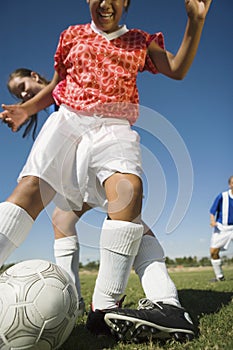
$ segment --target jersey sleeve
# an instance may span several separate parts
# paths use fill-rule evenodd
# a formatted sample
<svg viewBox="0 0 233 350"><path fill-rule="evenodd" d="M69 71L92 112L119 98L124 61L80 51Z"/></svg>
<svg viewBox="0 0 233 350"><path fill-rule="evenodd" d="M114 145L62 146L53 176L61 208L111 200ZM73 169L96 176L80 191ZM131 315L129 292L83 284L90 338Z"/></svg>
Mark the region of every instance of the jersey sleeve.
<svg viewBox="0 0 233 350"><path fill-rule="evenodd" d="M215 215L216 215L216 214L219 210L219 205L222 199L222 194L219 194L215 199L210 209L210 214Z"/></svg>
<svg viewBox="0 0 233 350"><path fill-rule="evenodd" d="M164 38L163 34L160 32L157 33L148 35L147 41L146 43L147 47L149 46L152 41L154 41L163 49L165 49ZM148 71L152 73L152 74L156 74L159 73L148 54L147 53L145 64L143 71Z"/></svg>
<svg viewBox="0 0 233 350"><path fill-rule="evenodd" d="M56 51L54 57L54 69L58 72L59 76L63 79L66 77L67 73L67 61L68 63L67 57L69 53L70 49L70 45L72 44L72 27L69 27L69 28L63 31L60 36Z"/></svg>

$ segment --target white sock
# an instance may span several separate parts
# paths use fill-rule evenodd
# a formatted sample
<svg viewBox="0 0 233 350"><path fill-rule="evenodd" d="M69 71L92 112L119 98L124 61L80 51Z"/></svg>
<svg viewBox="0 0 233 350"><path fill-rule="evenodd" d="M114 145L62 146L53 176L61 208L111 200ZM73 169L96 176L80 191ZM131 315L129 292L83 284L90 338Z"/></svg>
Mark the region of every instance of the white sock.
<svg viewBox="0 0 233 350"><path fill-rule="evenodd" d="M80 300L82 296L81 293L81 289L79 275L79 245L78 240L76 235L74 236L69 236L55 240L54 245L54 253L56 264L63 268L70 276L72 279L76 287L79 299Z"/></svg>
<svg viewBox="0 0 233 350"><path fill-rule="evenodd" d="M144 291L147 298L153 302L161 301L165 303L174 305L180 307L180 303L178 297L177 290L174 284L169 275L166 267L165 262L164 252L160 244L156 238L148 235L144 235L141 241L138 253L134 261L134 268L139 277Z"/></svg>
<svg viewBox="0 0 233 350"><path fill-rule="evenodd" d="M20 246L27 236L34 222L34 221L31 217L25 210L18 206L10 202L4 202L0 204L0 267L10 255L16 248Z"/></svg>
<svg viewBox="0 0 233 350"><path fill-rule="evenodd" d="M127 284L133 261L138 250L143 232L143 225L124 221L114 220L105 220L102 229L100 241L100 265L93 296L92 303L93 310L98 309L114 308L120 296L124 291Z"/></svg>
<svg viewBox="0 0 233 350"><path fill-rule="evenodd" d="M224 276L221 265L222 265L222 263L221 259L211 259L211 263L216 277L218 279Z"/></svg>

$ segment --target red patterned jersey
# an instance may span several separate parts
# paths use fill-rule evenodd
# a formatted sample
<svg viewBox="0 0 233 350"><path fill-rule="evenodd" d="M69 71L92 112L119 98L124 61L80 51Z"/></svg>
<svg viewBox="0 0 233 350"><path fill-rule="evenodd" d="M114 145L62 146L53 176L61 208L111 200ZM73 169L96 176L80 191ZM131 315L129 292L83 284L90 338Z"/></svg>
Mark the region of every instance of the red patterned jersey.
<svg viewBox="0 0 233 350"><path fill-rule="evenodd" d="M139 102L138 90L136 84L137 73L147 70L154 74L158 73L147 52L148 45L154 40L163 48L164 42L162 33L157 33L152 35L138 29L124 30L119 30L119 36L115 35L110 41L106 35L96 32L91 24L71 26L62 32L55 55L55 69L62 79L53 91L53 97L58 105L63 103L78 111L82 111L89 115L93 114L121 118L127 118L132 125L137 117L137 106Z"/></svg>

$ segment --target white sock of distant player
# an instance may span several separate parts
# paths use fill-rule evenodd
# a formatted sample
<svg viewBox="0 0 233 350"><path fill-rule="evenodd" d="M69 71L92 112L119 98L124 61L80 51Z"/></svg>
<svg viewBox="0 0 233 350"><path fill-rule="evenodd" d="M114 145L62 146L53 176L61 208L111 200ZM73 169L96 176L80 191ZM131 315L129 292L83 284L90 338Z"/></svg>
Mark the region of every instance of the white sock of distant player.
<svg viewBox="0 0 233 350"><path fill-rule="evenodd" d="M134 268L139 277L144 291L147 298L153 302L161 301L165 303L170 304L177 306L181 306L178 297L177 290L174 284L169 275L166 267L165 262L164 252L160 244L156 238L148 235L144 235L141 242L137 256L135 258L134 264Z"/></svg>
<svg viewBox="0 0 233 350"><path fill-rule="evenodd" d="M211 263L213 267L214 272L217 279L223 277L224 275L223 276L222 266L221 268L222 263L221 259L211 259Z"/></svg>
<svg viewBox="0 0 233 350"><path fill-rule="evenodd" d="M27 236L34 222L34 221L31 217L25 210L18 206L10 202L4 202L0 204L0 266L2 266L5 261L16 248L20 246Z"/></svg>
<svg viewBox="0 0 233 350"><path fill-rule="evenodd" d="M114 220L105 220L102 229L100 241L100 265L93 296L92 303L93 310L98 309L107 309L116 307L116 303L125 289L132 266L133 261L138 250L143 232L143 226L140 224L135 224L130 222Z"/></svg>
<svg viewBox="0 0 233 350"><path fill-rule="evenodd" d="M76 234L75 236L73 235L74 236L63 237L65 238L56 239L54 243L54 253L57 266L58 265L62 267L71 277L76 287L79 299L79 301L82 297L81 293L81 289L79 275L79 244Z"/></svg>

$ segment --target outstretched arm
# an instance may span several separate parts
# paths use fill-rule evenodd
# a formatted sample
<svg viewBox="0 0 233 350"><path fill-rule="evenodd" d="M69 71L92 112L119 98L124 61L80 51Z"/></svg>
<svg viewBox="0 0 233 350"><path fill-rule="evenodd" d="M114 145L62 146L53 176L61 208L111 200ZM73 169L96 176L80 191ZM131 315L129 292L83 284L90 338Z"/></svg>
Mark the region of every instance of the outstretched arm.
<svg viewBox="0 0 233 350"><path fill-rule="evenodd" d="M0 113L0 118L3 122L7 123L10 128L11 128L13 132L17 131L19 127L29 119L33 115L49 106L54 103L53 97L52 96L52 92L55 87L60 80L59 76L57 72L55 72L52 81L44 88L37 94L32 98L23 104L9 105L1 104L4 111Z"/></svg>
<svg viewBox="0 0 233 350"><path fill-rule="evenodd" d="M154 64L159 72L171 78L176 79L183 79L188 71L191 65L196 54L205 20L207 14L209 10L212 0L185 0L186 11L188 16L186 28L182 42L176 54L174 55L168 51L162 49L154 42L151 43L148 48L148 53Z"/></svg>

